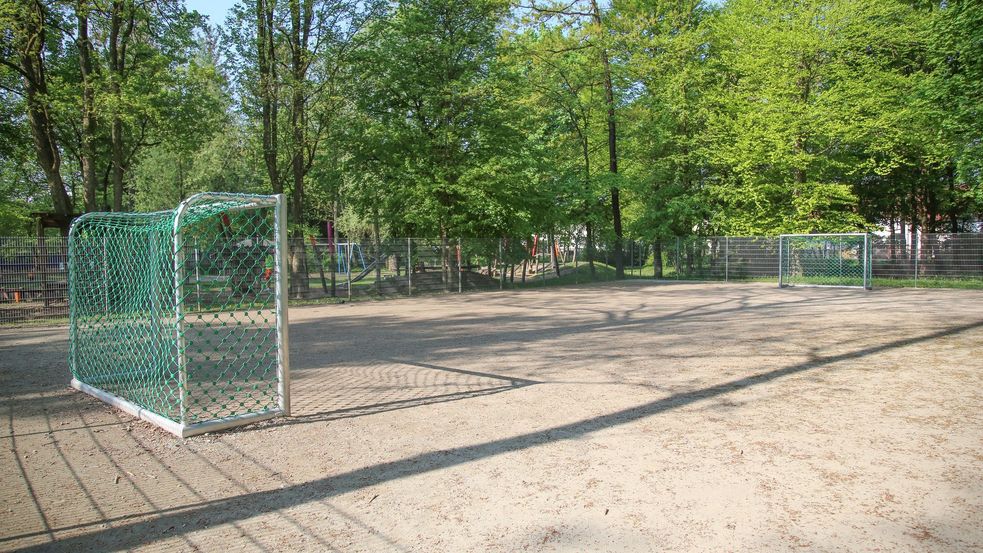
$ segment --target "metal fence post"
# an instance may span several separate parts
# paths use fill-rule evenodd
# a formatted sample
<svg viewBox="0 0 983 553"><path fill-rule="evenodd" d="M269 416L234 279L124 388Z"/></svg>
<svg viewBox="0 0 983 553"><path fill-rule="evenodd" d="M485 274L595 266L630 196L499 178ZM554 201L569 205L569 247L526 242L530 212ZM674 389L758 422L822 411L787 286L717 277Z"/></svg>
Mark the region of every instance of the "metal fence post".
<svg viewBox="0 0 983 553"><path fill-rule="evenodd" d="M864 273L864 285L865 289L872 289L872 265L871 236L869 233L864 235L864 253L863 251L864 259L863 269ZM841 260L841 277L842 275L842 258Z"/></svg>
<svg viewBox="0 0 983 553"><path fill-rule="evenodd" d="M783 237L779 235L778 242L778 264L779 262L778 275L779 275L778 284L779 288L783 288L784 266L784 250Z"/></svg>
<svg viewBox="0 0 983 553"><path fill-rule="evenodd" d="M347 244L348 248L347 261L347 273L346 271L347 278L347 297L350 302L352 298L352 282L351 275L352 269L353 245L350 238Z"/></svg>
<svg viewBox="0 0 983 553"><path fill-rule="evenodd" d="M920 243L920 239L916 236L912 245L912 250L914 257L914 275L915 285L918 286L919 267L920 249L919 247Z"/></svg>
<svg viewBox="0 0 983 553"><path fill-rule="evenodd" d="M731 242L729 236L724 236L724 282L730 282L732 273L730 265L731 247Z"/></svg>
<svg viewBox="0 0 983 553"><path fill-rule="evenodd" d="M412 238L407 238L407 290L408 296L412 296L412 276L413 272L412 257Z"/></svg>
<svg viewBox="0 0 983 553"><path fill-rule="evenodd" d="M457 252L458 280L458 292L461 293L463 292L463 280L464 272L462 264L462 240L459 238L457 241Z"/></svg>
<svg viewBox="0 0 983 553"><path fill-rule="evenodd" d="M503 239L500 238L499 243L499 253L496 265L499 269L499 280L500 290L504 290L505 274L505 268L506 266L503 262Z"/></svg>
<svg viewBox="0 0 983 553"><path fill-rule="evenodd" d="M676 254L675 259L675 268L676 280L680 279L680 257L681 239L678 235L676 238L676 246L675 251Z"/></svg>

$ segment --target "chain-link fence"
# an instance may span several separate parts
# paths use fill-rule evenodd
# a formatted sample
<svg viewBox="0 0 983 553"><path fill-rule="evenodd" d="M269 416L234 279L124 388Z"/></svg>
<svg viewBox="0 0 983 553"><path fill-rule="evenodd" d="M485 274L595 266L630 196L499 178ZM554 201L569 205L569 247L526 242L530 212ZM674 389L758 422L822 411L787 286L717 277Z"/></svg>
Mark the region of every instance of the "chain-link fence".
<svg viewBox="0 0 983 553"><path fill-rule="evenodd" d="M655 241L662 263L654 268L654 272L660 277L693 280L758 280L773 279L777 282L779 258L778 253L778 237L681 237Z"/></svg>
<svg viewBox="0 0 983 553"><path fill-rule="evenodd" d="M950 287L983 287L983 233L919 233L915 237L898 235L893 237L874 235L870 236L871 275L874 286ZM670 239L654 242L661 245L663 263L662 276L666 278L701 280L751 280L778 281L779 257L779 237L688 237ZM827 259L847 259L849 255L841 257L832 256Z"/></svg>
<svg viewBox="0 0 983 553"><path fill-rule="evenodd" d="M983 285L983 233L923 233L917 235L913 241L910 236L874 236L872 245L874 278L911 286Z"/></svg>
<svg viewBox="0 0 983 553"><path fill-rule="evenodd" d="M557 286L614 279L615 245L602 240L588 241L582 230L507 239L354 238L335 241L324 237L289 238L290 299L314 302L323 298L348 298L406 296L434 293ZM779 237L706 236L622 241L623 260L626 277L689 280L779 282ZM913 241L910 235L883 236L871 235L871 270L873 286L983 287L983 233L939 234L919 233ZM62 238L0 238L0 324L39 321L64 321L67 316L67 242ZM213 245L194 237L187 245L186 263L197 271L192 297L195 306L218 302L215 286L225 278L220 260L226 256Z"/></svg>
<svg viewBox="0 0 983 553"><path fill-rule="evenodd" d="M291 299L352 298L371 296L410 296L420 294L550 286L611 278L613 259L608 247L592 247L593 255L588 255L584 238L535 235L521 240L439 239L418 238L343 240L336 243L326 238L291 238L292 272ZM638 254L636 266L625 268L640 275L645 261L641 252L649 248L640 246L631 249L626 241L626 264Z"/></svg>
<svg viewBox="0 0 983 553"><path fill-rule="evenodd" d="M68 313L67 256L67 239L60 237L35 238L29 237L0 237L0 323L24 323L39 320L55 320L67 318Z"/></svg>

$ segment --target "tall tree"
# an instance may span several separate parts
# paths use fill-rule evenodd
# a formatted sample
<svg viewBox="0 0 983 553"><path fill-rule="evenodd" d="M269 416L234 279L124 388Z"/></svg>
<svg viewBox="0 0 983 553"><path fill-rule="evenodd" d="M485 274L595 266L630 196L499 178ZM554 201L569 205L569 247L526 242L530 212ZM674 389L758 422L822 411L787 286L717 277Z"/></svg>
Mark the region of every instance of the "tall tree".
<svg viewBox="0 0 983 553"><path fill-rule="evenodd" d="M964 229L962 223L977 218L983 211L983 42L983 3L964 0L931 2L931 20L927 43L927 60L932 68L931 77L924 83L923 91L931 106L933 128L938 131L933 138L936 145L941 147L934 150L936 165L941 166L945 216L951 233Z"/></svg>
<svg viewBox="0 0 983 553"><path fill-rule="evenodd" d="M3 3L3 9L0 13L4 38L0 59L0 64L16 73L20 81L14 92L24 97L29 126L38 163L44 173L54 212L66 220L74 213L73 205L61 173L61 152L53 118L45 54L52 46L49 41L57 41L57 36L52 37L50 32L50 19L52 15L46 5L40 1L12 2Z"/></svg>
<svg viewBox="0 0 983 553"><path fill-rule="evenodd" d="M291 216L297 224L304 221L306 179L343 104L337 97L341 85L339 77L351 63L351 57L363 43L361 29L379 12L381 1L333 0L248 0L234 8L225 31L229 57L227 66L243 103L245 115L258 119L262 140L262 156L272 191L276 193L289 192L291 196Z"/></svg>
<svg viewBox="0 0 983 553"><path fill-rule="evenodd" d="M91 7L87 1L79 0L76 5L77 31L75 43L78 51L81 82L81 123L79 131L80 159L84 193L84 206L86 211L94 211L98 209L97 194L97 174L95 144L97 137L97 122L95 100L96 90L96 67L94 63L93 45L89 33L89 15Z"/></svg>
<svg viewBox="0 0 983 553"><path fill-rule="evenodd" d="M543 221L558 225L582 225L585 233L587 260L591 274L595 274L595 235L607 217L600 213L599 199L603 199L609 191L601 189L603 179L597 178L598 143L606 141L597 138L596 131L607 113L603 80L599 79L601 59L589 48L585 48L580 36L561 25L529 29L516 39L513 64L529 66L524 75L529 89L525 94L542 122L542 133L547 141L549 161L546 169L556 173L557 184L551 188L554 198L551 215Z"/></svg>
<svg viewBox="0 0 983 553"><path fill-rule="evenodd" d="M587 49L600 60L599 77L604 89L604 102L606 114L607 158L611 219L614 234L613 247L616 277L624 278L623 229L621 206L621 190L618 159L618 129L617 108L619 101L612 73L611 49L613 42L613 30L607 23L605 14L596 0L575 0L571 2L544 1L531 3L528 8L543 25L564 28L575 35L583 48Z"/></svg>
<svg viewBox="0 0 983 553"><path fill-rule="evenodd" d="M409 0L399 4L392 15L371 30L373 43L360 60L370 87L361 96L361 109L385 131L378 137L386 139L379 153L390 167L402 167L399 173L400 188L397 192L407 210L406 223L425 232L436 231L442 242L444 281L449 284L449 233L468 219L468 209L481 209L475 204L488 190L471 178L492 152L490 136L497 111L488 78L495 59L498 36L495 28L505 15L506 3L496 0L481 0L465 3L448 0Z"/></svg>
<svg viewBox="0 0 983 553"><path fill-rule="evenodd" d="M859 209L860 176L867 171L889 171L891 166L904 161L898 138L919 114L900 105L918 77L904 61L918 35L912 29L911 7L889 0L843 0L804 2L785 1L764 3L733 0L712 20L711 66L716 75L708 100L711 113L703 144L714 175L707 189L716 211L712 225L718 231L732 233L823 232L860 229L871 223ZM881 156L867 155L877 149L886 154Z"/></svg>

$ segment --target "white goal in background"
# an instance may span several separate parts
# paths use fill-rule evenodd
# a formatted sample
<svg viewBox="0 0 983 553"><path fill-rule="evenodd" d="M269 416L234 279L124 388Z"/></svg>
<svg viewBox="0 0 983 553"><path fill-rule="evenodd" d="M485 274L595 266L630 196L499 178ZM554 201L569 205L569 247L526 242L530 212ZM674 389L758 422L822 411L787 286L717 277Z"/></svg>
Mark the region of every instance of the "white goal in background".
<svg viewBox="0 0 983 553"><path fill-rule="evenodd" d="M782 234L779 239L779 286L817 286L844 287L872 289L871 271L872 260L870 235L865 233L838 233L834 234Z"/></svg>

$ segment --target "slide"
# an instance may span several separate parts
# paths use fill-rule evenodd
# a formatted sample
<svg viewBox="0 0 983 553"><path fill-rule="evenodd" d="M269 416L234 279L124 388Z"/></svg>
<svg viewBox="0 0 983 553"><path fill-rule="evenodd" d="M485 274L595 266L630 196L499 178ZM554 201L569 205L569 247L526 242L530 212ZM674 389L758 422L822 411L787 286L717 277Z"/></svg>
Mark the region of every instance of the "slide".
<svg viewBox="0 0 983 553"><path fill-rule="evenodd" d="M365 269L358 274L352 277L351 280L352 283L360 281L376 268L377 261L371 261ZM341 286L347 286L347 280L341 283Z"/></svg>

